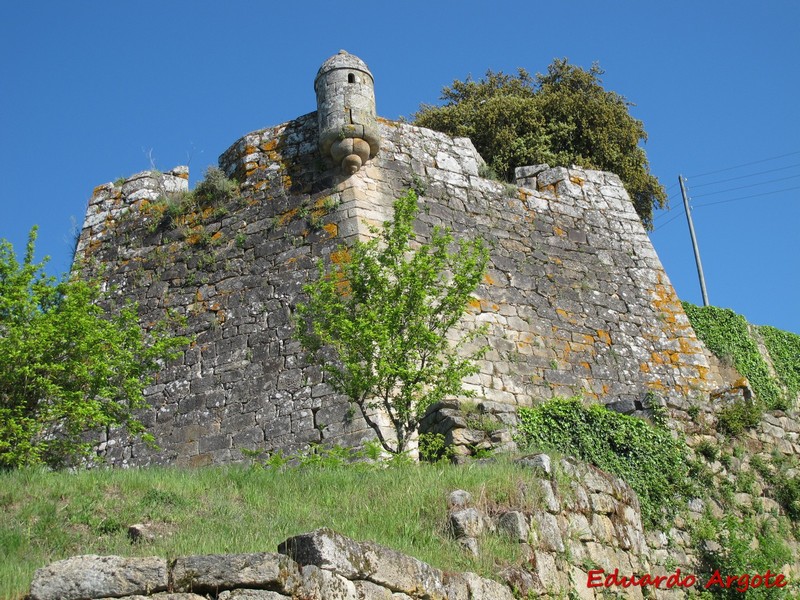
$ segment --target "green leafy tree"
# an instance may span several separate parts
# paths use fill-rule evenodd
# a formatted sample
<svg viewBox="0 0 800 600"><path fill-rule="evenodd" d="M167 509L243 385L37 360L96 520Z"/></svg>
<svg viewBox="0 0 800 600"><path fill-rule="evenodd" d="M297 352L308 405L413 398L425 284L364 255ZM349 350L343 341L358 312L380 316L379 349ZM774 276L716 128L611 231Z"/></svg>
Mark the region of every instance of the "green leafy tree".
<svg viewBox="0 0 800 600"><path fill-rule="evenodd" d="M554 166L577 166L614 172L621 178L644 225L651 228L653 207L663 207L667 199L664 188L650 172L646 155L639 143L648 139L642 123L630 115L628 102L622 95L603 89L600 77L604 72L595 64L588 71L571 64L565 59L555 59L546 73L532 77L521 68L516 76L489 71L481 80L455 81L442 92L443 106L423 105L414 116L415 124L458 136L469 137L495 172L512 181L515 167L544 163Z"/></svg>
<svg viewBox="0 0 800 600"><path fill-rule="evenodd" d="M380 229L373 229L374 238L366 242L356 241L352 247L339 249L329 267L319 262L319 278L303 287L309 301L297 306L297 336L305 350L323 365L333 388L359 406L385 449L393 454L404 452L413 433L417 430L419 417L429 405L448 396L469 394L463 390L463 378L478 371L474 361L485 353L485 347L469 352L468 346L483 330L473 329L451 345L447 335L465 313L470 296L481 280L488 261L488 252L481 240L455 242L449 230L435 227L427 244L417 245L413 224L418 208L416 195L410 191L394 202L394 218ZM394 430L394 437L384 435L377 421L369 415L377 407L389 418Z"/></svg>
<svg viewBox="0 0 800 600"><path fill-rule="evenodd" d="M91 453L92 444L86 435L89 430L125 426L132 433L153 441L133 415L136 409L145 406L143 391L163 359L169 359L188 340L165 334L163 322L146 336L139 325L135 304L128 304L109 316L100 305L109 298L101 292L100 282L75 277L59 281L44 274L44 263L33 262L36 230L31 231L23 263L19 263L10 242L0 240L0 466L8 468L44 463L59 467Z"/></svg>

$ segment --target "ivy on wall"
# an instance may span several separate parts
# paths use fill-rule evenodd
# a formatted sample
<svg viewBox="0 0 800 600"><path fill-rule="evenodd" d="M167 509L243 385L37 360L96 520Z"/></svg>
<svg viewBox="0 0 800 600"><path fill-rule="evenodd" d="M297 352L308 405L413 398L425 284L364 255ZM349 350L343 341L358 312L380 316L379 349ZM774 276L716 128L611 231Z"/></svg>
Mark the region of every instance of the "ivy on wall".
<svg viewBox="0 0 800 600"><path fill-rule="evenodd" d="M683 440L675 439L667 428L652 425L642 419L617 413L601 405L584 406L579 397L555 398L535 407L518 409L521 424L519 430L520 442L532 448L553 450L579 458L623 479L632 487L639 497L643 518L646 524L657 525L674 514L680 499L690 498L692 492L686 444Z"/></svg>
<svg viewBox="0 0 800 600"><path fill-rule="evenodd" d="M712 306L700 307L683 301L683 307L697 335L715 355L724 361L730 361L739 372L748 379L761 405L768 409L784 409L788 407L786 395L778 383L771 375L767 363L759 351L758 345L750 334L747 321L741 316L731 310ZM796 362L800 363L800 358L795 358Z"/></svg>
<svg viewBox="0 0 800 600"><path fill-rule="evenodd" d="M765 344L781 383L787 390L791 399L796 399L800 393L800 335L778 329L771 326L761 326L757 329Z"/></svg>

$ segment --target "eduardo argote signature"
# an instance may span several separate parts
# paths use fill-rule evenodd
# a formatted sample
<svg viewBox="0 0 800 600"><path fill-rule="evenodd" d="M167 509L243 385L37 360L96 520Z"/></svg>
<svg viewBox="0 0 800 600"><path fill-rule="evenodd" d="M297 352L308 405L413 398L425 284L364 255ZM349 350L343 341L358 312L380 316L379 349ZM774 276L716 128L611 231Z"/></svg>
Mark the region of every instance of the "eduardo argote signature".
<svg viewBox="0 0 800 600"><path fill-rule="evenodd" d="M608 573L601 569L588 570L587 584L588 588L635 587L651 587L665 589L694 587L698 582L698 578L693 574L682 574L678 567L675 572L669 575L654 576L650 574L621 576L618 569ZM749 589L762 587L767 588L784 588L788 582L782 573L773 573L768 569L765 574L758 573L752 574L746 573L738 575L723 575L717 569L703 585L704 590L716 587L723 589L734 589L738 592L745 592Z"/></svg>

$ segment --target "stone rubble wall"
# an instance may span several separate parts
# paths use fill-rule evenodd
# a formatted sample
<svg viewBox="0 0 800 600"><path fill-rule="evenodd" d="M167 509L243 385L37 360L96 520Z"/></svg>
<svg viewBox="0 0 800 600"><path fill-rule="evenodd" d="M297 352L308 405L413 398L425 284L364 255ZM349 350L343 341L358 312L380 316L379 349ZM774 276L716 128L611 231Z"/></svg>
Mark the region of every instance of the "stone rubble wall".
<svg viewBox="0 0 800 600"><path fill-rule="evenodd" d="M37 571L31 585L29 600L90 600L112 598L127 600L208 600L348 600L514 600L511 591L500 583L469 573L445 573L418 560L371 542L357 542L325 528L284 541L277 553L264 553L187 556L170 561L157 557L132 557L85 555L58 561Z"/></svg>
<svg viewBox="0 0 800 600"><path fill-rule="evenodd" d="M296 451L315 443L356 446L375 436L358 409L330 390L319 367L307 363L292 335L292 315L304 282L316 276L315 260L346 261L339 244L370 235L369 228L392 217L392 201L410 187L420 191L419 233L425 238L435 225L449 226L458 237L481 236L490 247L490 268L475 295L463 328L488 324L490 333L480 341L491 346L477 373L466 382L478 400L509 405L531 405L541 398L579 393L626 412L641 413L654 403L667 403L678 420L717 385L714 374L617 176L579 169L535 167L520 169L518 185L503 184L479 176L482 160L469 140L381 119L382 150L352 177L345 176L319 154L314 113L288 123L246 135L220 156L220 167L241 182L241 199L184 215L169 227L159 222L158 202L167 192L184 190L188 171L140 174L120 185L100 186L92 198L78 246L78 259L104 268L104 276L121 297L138 301L144 323L154 323L169 311L185 316L194 342L177 361L166 366L145 393L152 408L140 417L161 448L157 452L115 430L103 436L100 452L109 464L126 466L156 464L201 465L241 461L244 451Z"/></svg>
<svg viewBox="0 0 800 600"><path fill-rule="evenodd" d="M674 527L668 532L644 533L638 498L630 486L622 480L599 469L571 458L553 459L545 453L521 458L515 461L536 475L532 484L522 491L521 506L480 508L464 490L456 490L448 497L450 530L468 551L479 555L483 538L491 534L507 536L524 546L525 566L509 566L499 575L523 597L549 597L560 592L573 591L586 600L605 597L587 586L590 570L602 569L606 573L617 571L622 575L670 575L678 569L691 574L696 567L691 541L685 531ZM642 588L631 588L624 591L625 597L642 599ZM661 598L683 597L681 593L660 589L655 597Z"/></svg>

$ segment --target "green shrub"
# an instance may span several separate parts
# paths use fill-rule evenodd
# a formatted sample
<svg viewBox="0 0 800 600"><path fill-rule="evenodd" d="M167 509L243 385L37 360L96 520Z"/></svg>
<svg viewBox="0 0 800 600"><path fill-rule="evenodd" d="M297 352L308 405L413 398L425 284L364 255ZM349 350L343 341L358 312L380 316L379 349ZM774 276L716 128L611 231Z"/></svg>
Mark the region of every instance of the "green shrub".
<svg viewBox="0 0 800 600"><path fill-rule="evenodd" d="M33 263L36 227L31 231L24 259L19 263L11 243L0 239L0 469L45 463L52 466L62 466L91 456L92 440L85 434L93 430L121 427L147 441L154 441L136 417L136 410L147 405L143 392L165 360L176 357L189 339L168 335L168 321L155 322L148 334L140 325L136 305L114 306L112 294L103 291L102 282L97 279L83 280L78 269L59 281L46 275L44 263Z"/></svg>
<svg viewBox="0 0 800 600"><path fill-rule="evenodd" d="M582 459L625 480L638 494L645 523L656 525L675 513L680 500L691 496L693 491L687 464L687 447L684 441L674 439L668 429L653 426L641 419L616 413L600 405L583 406L578 397L568 398L555 398L533 408L520 408L520 441L531 447L553 450Z"/></svg>
<svg viewBox="0 0 800 600"><path fill-rule="evenodd" d="M773 520L767 520L760 524L753 518L728 515L719 520L707 518L700 522L695 529L693 537L701 560L701 571L698 575L698 580L707 583L718 569L723 579L727 576L739 576L743 574L765 574L768 569L773 573L779 572L784 564L792 562L792 553L784 540L787 534L783 523ZM738 590L736 584L728 590L716 585L709 588L715 597L736 598L762 598L767 599L792 597L788 587L767 589L763 587ZM704 545L705 540L716 542L721 548L716 551L709 550L714 546Z"/></svg>
<svg viewBox="0 0 800 600"><path fill-rule="evenodd" d="M800 476L796 476L780 481L775 484L775 492L776 499L783 507L790 518L796 521L800 520Z"/></svg>
<svg viewBox="0 0 800 600"><path fill-rule="evenodd" d="M380 228L373 228L374 238L366 242L356 240L351 247L340 246L331 257L330 263L318 262L318 278L302 287L308 301L297 304L295 336L310 359L322 366L332 387L358 405L387 452L402 454L419 424L419 419L427 407L446 397L470 395L463 387L463 379L479 371L475 361L483 356L489 347L483 346L471 351L461 351L486 330L482 328L469 330L454 344L447 335L466 312L471 295L482 279L488 260L488 250L480 239L456 241L448 228L433 227L428 243L420 243L413 225L419 210L416 193L409 191L394 202L394 217ZM378 409L392 423L393 435L387 435L370 415L372 409Z"/></svg>
<svg viewBox="0 0 800 600"><path fill-rule="evenodd" d="M422 461L431 462L437 462L441 460L447 460L451 458L453 452L451 446L447 446L445 442L445 436L440 433L423 433L419 435L419 456Z"/></svg>
<svg viewBox="0 0 800 600"><path fill-rule="evenodd" d="M601 77L603 71L596 64L587 70L569 63L567 59L556 59L548 66L547 73L533 77L521 68L517 76L488 71L485 77L476 81L469 77L464 81L457 80L442 90L443 106L423 105L414 116L415 124L452 135L469 137L488 164L479 171L482 177L494 178L493 173L512 182L516 167L540 164L567 167L571 165L614 172L619 175L644 225L652 229L652 209L664 206L666 194L658 179L651 174L645 152L639 143L647 137L642 123L629 114L629 104L623 96L603 89Z"/></svg>
<svg viewBox="0 0 800 600"><path fill-rule="evenodd" d="M236 181L229 179L221 169L212 166L207 169L203 180L198 183L193 193L198 206L205 207L216 205L235 199L239 193L239 187Z"/></svg>
<svg viewBox="0 0 800 600"><path fill-rule="evenodd" d="M750 399L737 401L723 408L718 411L718 428L720 432L735 436L739 435L744 429L753 428L759 423L763 413L760 402Z"/></svg>
<svg viewBox="0 0 800 600"><path fill-rule="evenodd" d="M711 442L707 440L703 440L695 448L698 453L705 458L710 462L714 461L718 458L719 454L719 449L716 445Z"/></svg>

